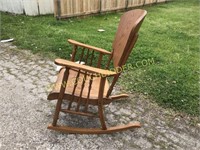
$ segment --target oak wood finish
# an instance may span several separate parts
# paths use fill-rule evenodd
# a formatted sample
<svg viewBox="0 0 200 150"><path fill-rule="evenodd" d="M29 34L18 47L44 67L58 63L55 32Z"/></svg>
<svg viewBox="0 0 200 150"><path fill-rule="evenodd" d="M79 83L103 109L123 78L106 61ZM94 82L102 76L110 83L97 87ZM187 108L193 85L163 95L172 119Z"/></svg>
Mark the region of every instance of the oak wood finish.
<svg viewBox="0 0 200 150"><path fill-rule="evenodd" d="M104 49L96 47L81 43L82 42L78 42L74 40L70 39L68 39L68 41L69 43L74 45L83 47L88 48L88 49L97 51L102 53L105 54L111 55L112 53Z"/></svg>
<svg viewBox="0 0 200 150"><path fill-rule="evenodd" d="M62 68L58 76L57 80L51 93L49 94L48 99L48 100L52 100L57 99L54 97L57 97L59 95L60 91L63 86L66 87L64 93L64 99L68 99L70 98L66 96L74 95L74 101L77 101L79 97L82 87L81 83L78 81L76 84L73 80L77 78L78 71L72 70L69 71L69 79L71 79L66 84L62 82L63 76L64 76L65 68ZM93 83L91 86L90 82L91 82L90 80L86 80L85 87L83 90L82 97L81 97L83 102L84 101L87 99L88 99L88 94L90 91L89 100L89 104L90 104L94 103L91 101L95 101L95 103L94 105L98 104L97 99L98 101L98 96L100 85L100 77L93 77L92 81ZM106 79L103 96L106 97L107 92L109 88L109 84L107 80ZM82 73L79 74L79 78L81 81L84 77L84 74ZM74 91L74 87L76 86L76 88ZM86 77L89 78L90 78L90 76Z"/></svg>
<svg viewBox="0 0 200 150"><path fill-rule="evenodd" d="M54 116L53 122L53 126L55 126L57 123L57 121L59 117L59 113L61 109L62 101L64 96L64 92L66 88L67 87L62 86L60 89L60 92L58 96L58 100L56 106L56 110ZM67 68L63 74L64 74L62 80L62 82L67 81L69 74L69 68Z"/></svg>
<svg viewBox="0 0 200 150"><path fill-rule="evenodd" d="M61 111L65 113L69 113L79 115L91 117L99 117L94 114L90 113L86 112L88 113L82 112L78 112L66 109L62 109Z"/></svg>
<svg viewBox="0 0 200 150"><path fill-rule="evenodd" d="M106 70L98 68L96 68L89 66L78 64L67 60L61 59L56 59L55 62L55 64L68 67L73 68L75 68L86 71L93 73L95 73L100 76L103 75L107 76L111 76L116 75L116 72L110 71L111 70Z"/></svg>
<svg viewBox="0 0 200 150"><path fill-rule="evenodd" d="M111 127L112 128L107 127L105 120L104 111L104 105L109 104L114 101L122 98L126 98L129 96L127 94L111 95L114 87L121 73L121 72L110 71L109 66L112 61L115 67L123 67L127 60L138 38L138 32L141 25L145 17L147 12L145 10L137 9L130 11L126 12L121 18L114 41L113 40L112 51L110 52L105 50L101 48L99 48L85 44L69 39L68 42L73 45L71 61L66 60L62 59L56 59L55 64L63 66L59 73L53 89L48 96L48 100L57 100L56 108L54 116L53 123L47 127L53 130L70 133L89 134L100 134L111 133L128 129L140 127L140 123L133 123L121 126ZM57 125L57 121L59 117L59 112L69 113L72 114L90 117L95 117L100 118L101 128L93 128L91 129L62 126ZM96 106L98 109L96 113L89 111L89 105ZM104 57L107 57L106 68L107 69L103 69L102 61ZM67 101L69 102L67 107L62 105L63 101ZM112 78L110 85L107 78ZM95 56L98 56L96 62L95 61ZM80 64L84 60L84 65Z"/></svg>
<svg viewBox="0 0 200 150"><path fill-rule="evenodd" d="M140 128L141 126L142 125L138 122L134 123L130 123L126 125L121 125L113 127L108 128L105 130L100 129L102 128L88 128L90 129L84 128L79 128L64 126L58 126L58 125L56 126L50 125L49 124L48 129L52 129L53 130L67 133L82 134L110 134L115 132L122 131L129 129L136 128Z"/></svg>
<svg viewBox="0 0 200 150"><path fill-rule="evenodd" d="M130 97L129 96L128 94L122 94L118 95L114 95L109 97L113 100L116 100L126 98Z"/></svg>

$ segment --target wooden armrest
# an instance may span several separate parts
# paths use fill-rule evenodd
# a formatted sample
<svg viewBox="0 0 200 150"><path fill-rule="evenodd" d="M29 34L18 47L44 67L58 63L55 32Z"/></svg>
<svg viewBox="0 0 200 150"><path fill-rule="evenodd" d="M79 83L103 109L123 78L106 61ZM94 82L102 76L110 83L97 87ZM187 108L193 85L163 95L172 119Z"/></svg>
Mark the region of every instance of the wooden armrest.
<svg viewBox="0 0 200 150"><path fill-rule="evenodd" d="M103 77L108 76L112 76L118 74L115 72L111 71L102 69L89 66L85 65L78 64L74 62L62 59L56 59L55 62L55 64L68 67L71 68L75 68L86 71L93 73L95 73Z"/></svg>
<svg viewBox="0 0 200 150"><path fill-rule="evenodd" d="M104 54L108 54L111 55L112 53L104 49L96 47L81 43L71 39L68 39L68 42L71 44L83 47L94 50L100 52Z"/></svg>

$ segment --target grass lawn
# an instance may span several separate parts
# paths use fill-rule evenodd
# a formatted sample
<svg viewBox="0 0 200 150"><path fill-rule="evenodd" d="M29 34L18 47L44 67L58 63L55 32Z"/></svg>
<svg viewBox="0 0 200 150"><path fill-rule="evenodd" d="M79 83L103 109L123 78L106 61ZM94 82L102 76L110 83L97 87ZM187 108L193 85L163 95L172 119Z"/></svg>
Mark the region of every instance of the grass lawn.
<svg viewBox="0 0 200 150"><path fill-rule="evenodd" d="M128 90L131 92L141 92L152 98L163 107L169 107L175 110L196 116L200 114L199 109L199 63L199 53L200 17L200 6L198 0L179 0L165 4L161 4L143 8L149 12L141 28L139 39L128 61L128 63L133 65L133 68L123 74L123 78L121 80L121 85L124 90ZM57 22L53 15L36 17L31 17L20 15L14 15L3 13L1 13L1 39L13 38L15 39L14 44L23 49L30 49L34 53L41 53L48 56L56 56L68 59L71 52L71 46L65 41L69 38L109 50L111 50L112 41L114 37L121 13L108 14L99 16L91 16L83 19L77 18ZM106 32L97 32L98 28L103 28Z"/></svg>

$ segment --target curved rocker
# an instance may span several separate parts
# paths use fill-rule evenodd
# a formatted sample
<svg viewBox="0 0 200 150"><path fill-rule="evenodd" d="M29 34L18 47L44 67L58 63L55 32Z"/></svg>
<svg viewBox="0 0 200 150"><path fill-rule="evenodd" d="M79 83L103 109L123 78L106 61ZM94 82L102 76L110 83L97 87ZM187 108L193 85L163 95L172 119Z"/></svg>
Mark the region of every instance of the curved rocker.
<svg viewBox="0 0 200 150"><path fill-rule="evenodd" d="M105 130L100 129L102 128L77 128L65 126L57 126L49 125L48 128L49 129L53 130L67 133L82 134L107 134L116 132L125 130L135 128L139 128L141 127L140 123L130 123L126 125L122 125L108 128Z"/></svg>
<svg viewBox="0 0 200 150"><path fill-rule="evenodd" d="M125 13L121 18L119 25L113 44L112 48L112 52L107 51L103 49L81 43L70 39L68 42L73 45L72 57L70 61L61 59L56 59L55 64L62 66L62 67L58 74L57 80L51 92L48 96L48 100L57 100L56 108L52 124L48 126L48 129L64 132L70 133L89 134L100 134L111 133L128 129L141 127L140 123L132 123L125 125L107 128L106 125L104 115L104 105L107 105L113 101L123 98L127 98L129 96L127 94L111 95L113 88L119 77L122 71L126 69L125 64L128 58L130 53L136 42L138 37L138 32L141 25L145 17L147 12L145 10L137 9ZM58 126L57 121L59 117L59 112L70 113L83 116L94 117L100 118L101 128L78 128L63 126ZM90 105L98 107L97 115L88 111ZM103 64L102 61L104 56L107 56L108 60L105 68L102 68ZM112 61L115 68L114 71L110 71L109 68ZM62 106L64 100L67 100L69 102L67 106ZM110 85L107 78L113 78ZM96 52L98 54L93 54Z"/></svg>

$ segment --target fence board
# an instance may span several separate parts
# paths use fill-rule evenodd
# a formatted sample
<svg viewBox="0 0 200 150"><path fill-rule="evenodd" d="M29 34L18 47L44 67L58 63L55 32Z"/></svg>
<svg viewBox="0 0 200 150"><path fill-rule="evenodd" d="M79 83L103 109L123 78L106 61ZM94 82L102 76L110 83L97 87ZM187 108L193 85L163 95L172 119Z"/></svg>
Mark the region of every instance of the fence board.
<svg viewBox="0 0 200 150"><path fill-rule="evenodd" d="M84 15L92 13L96 13L100 11L100 0L60 0L60 7L56 1L58 0L54 0L55 8L55 16L56 16L60 13L58 12L59 10L59 6L61 11L62 16L70 16L68 17L73 16Z"/></svg>
<svg viewBox="0 0 200 150"><path fill-rule="evenodd" d="M144 4L145 0L128 0L128 6L129 8L138 6L142 6Z"/></svg>
<svg viewBox="0 0 200 150"><path fill-rule="evenodd" d="M99 12L100 12L100 6L101 8L100 4L101 6L100 1L101 0L90 0L90 4L94 3L93 4L92 6L91 4L90 10L92 13Z"/></svg>
<svg viewBox="0 0 200 150"><path fill-rule="evenodd" d="M5 11L9 11L7 12L22 14L23 13L23 9L22 0L18 0L12 1L13 0L8 0L3 2L5 3L3 4L5 8Z"/></svg>
<svg viewBox="0 0 200 150"><path fill-rule="evenodd" d="M4 1L3 3L5 11L10 11L11 12L10 4L10 0L6 0L8 1Z"/></svg>
<svg viewBox="0 0 200 150"><path fill-rule="evenodd" d="M23 13L22 0L17 0L13 1L11 0L7 0L5 1L1 0L0 3L0 10L8 12L15 13L15 12L19 14Z"/></svg>
<svg viewBox="0 0 200 150"><path fill-rule="evenodd" d="M166 0L0 0L0 11L12 12L13 13L22 14L24 11L26 15L30 15L49 14L54 12L55 17L56 16L65 17L69 17L81 15L85 15L95 13L104 12L123 9L130 8L138 6L141 6L145 4L149 4L163 2L168 1ZM60 1L60 5L58 5L58 1Z"/></svg>
<svg viewBox="0 0 200 150"><path fill-rule="evenodd" d="M156 0L146 0L145 3L146 4L151 4L156 3Z"/></svg>
<svg viewBox="0 0 200 150"><path fill-rule="evenodd" d="M73 9L73 4L74 6L73 0L60 0L60 4L61 14L65 15L69 14L67 15L72 15L74 10Z"/></svg>
<svg viewBox="0 0 200 150"><path fill-rule="evenodd" d="M12 8L13 12L12 10L13 13L22 14L24 10L23 4L22 0L17 0L13 1L11 0L12 6Z"/></svg>
<svg viewBox="0 0 200 150"><path fill-rule="evenodd" d="M3 11L7 11L7 1L0 1L0 10Z"/></svg>
<svg viewBox="0 0 200 150"><path fill-rule="evenodd" d="M165 2L167 0L157 0L157 2Z"/></svg>
<svg viewBox="0 0 200 150"><path fill-rule="evenodd" d="M49 1L50 0L38 0L38 4L39 8L38 6L39 10L39 14L51 14L54 10L54 5L53 0Z"/></svg>
<svg viewBox="0 0 200 150"><path fill-rule="evenodd" d="M115 8L116 7L113 2L113 0L101 0L101 4L102 2L101 7L102 5L101 9L102 13L104 11L108 11Z"/></svg>
<svg viewBox="0 0 200 150"><path fill-rule="evenodd" d="M26 16L27 15L33 15L34 16L39 14L38 8L38 4L37 0L23 0L23 3Z"/></svg>

